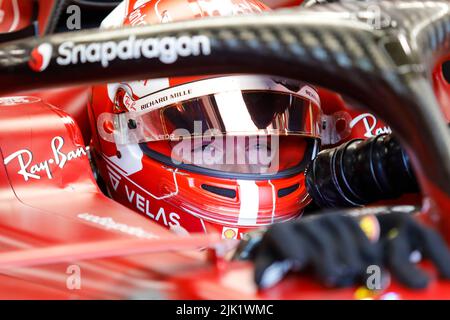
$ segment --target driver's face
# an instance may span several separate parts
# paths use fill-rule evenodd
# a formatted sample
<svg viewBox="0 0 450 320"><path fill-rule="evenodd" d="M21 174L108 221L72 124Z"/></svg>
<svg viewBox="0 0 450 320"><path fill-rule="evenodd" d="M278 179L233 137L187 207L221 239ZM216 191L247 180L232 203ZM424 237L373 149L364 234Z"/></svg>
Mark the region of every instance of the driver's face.
<svg viewBox="0 0 450 320"><path fill-rule="evenodd" d="M259 173L276 172L278 169L278 137L264 136L218 136L210 138L198 137L171 143L172 151L172 155L183 161L183 162L210 169L228 172L247 173Z"/></svg>

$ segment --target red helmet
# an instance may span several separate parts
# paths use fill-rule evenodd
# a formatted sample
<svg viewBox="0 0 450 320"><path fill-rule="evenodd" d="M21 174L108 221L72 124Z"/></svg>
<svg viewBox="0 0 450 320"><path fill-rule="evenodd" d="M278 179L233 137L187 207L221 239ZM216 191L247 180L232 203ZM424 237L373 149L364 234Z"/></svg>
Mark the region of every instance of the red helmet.
<svg viewBox="0 0 450 320"><path fill-rule="evenodd" d="M306 83L267 76L240 74L157 79L93 86L90 114L94 135L92 146L95 162L112 198L162 225L180 232L219 232L226 238L239 238L251 229L298 217L309 201L304 182L304 168L318 151L321 126L320 100L316 90ZM141 25L210 16L260 12L269 9L257 0L175 0L144 1L126 1L106 19L102 26L118 25L118 20L125 25ZM191 39L190 48L204 49L202 39Z"/></svg>

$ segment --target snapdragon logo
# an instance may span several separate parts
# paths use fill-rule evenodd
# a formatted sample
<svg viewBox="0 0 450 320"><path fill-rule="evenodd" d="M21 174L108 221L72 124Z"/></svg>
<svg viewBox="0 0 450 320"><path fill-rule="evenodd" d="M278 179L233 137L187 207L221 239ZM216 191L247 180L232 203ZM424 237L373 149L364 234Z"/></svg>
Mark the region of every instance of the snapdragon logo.
<svg viewBox="0 0 450 320"><path fill-rule="evenodd" d="M207 55L211 54L211 47L209 38L200 35L191 37L187 36L158 38L138 39L134 36L130 36L128 39L118 42L109 41L107 42L75 45L70 41L64 43L59 46L58 51L59 56L56 60L57 64L65 66L66 65L82 63L96 63L100 62L105 69L111 62L117 59L124 60L130 60L143 58L152 59L157 58L162 62L166 64L174 63L180 57Z"/></svg>
<svg viewBox="0 0 450 320"><path fill-rule="evenodd" d="M130 60L139 59L143 57L149 59L157 59L166 64L170 64L176 62L179 57L197 56L202 55L206 56L211 54L211 46L209 38L205 36L200 35L196 36L167 37L159 38L137 39L132 35L128 39L117 42L110 41L104 42L76 45L71 41L64 42L57 49L58 55L56 59L57 64L63 66L78 64L93 63L100 63L104 68L108 67L111 62L117 59L124 60ZM43 44L33 50L30 65L33 71L39 72L44 71L48 66L50 62L51 52L51 44Z"/></svg>
<svg viewBox="0 0 450 320"><path fill-rule="evenodd" d="M31 53L31 57L29 61L29 65L31 69L37 72L41 72L45 70L48 66L50 62L53 50L51 44L47 43L42 43L37 47L33 49Z"/></svg>

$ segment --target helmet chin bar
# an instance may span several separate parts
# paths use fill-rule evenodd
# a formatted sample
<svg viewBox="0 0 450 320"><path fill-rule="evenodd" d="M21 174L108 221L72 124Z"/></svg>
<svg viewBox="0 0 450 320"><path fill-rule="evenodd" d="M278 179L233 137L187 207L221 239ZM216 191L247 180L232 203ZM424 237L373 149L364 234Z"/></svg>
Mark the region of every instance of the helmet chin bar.
<svg viewBox="0 0 450 320"><path fill-rule="evenodd" d="M436 63L440 63L450 54L450 4L446 1L378 1L379 17L372 16L373 3L360 3L324 5L299 11L293 10L275 11L256 16L240 16L172 23L131 29L76 32L6 44L0 47L0 93L68 84L106 82L174 76L234 73L267 74L301 80L342 93L356 100L385 120L396 133L409 154L428 204L439 213L446 227L445 235L450 233L450 138L430 82L430 75ZM85 51L87 45L96 44L99 49L109 47L117 48L120 43L148 40L157 48L151 57L142 50L123 60L119 55L98 61L79 56L80 50L70 49L76 46ZM28 66L32 50L44 44L51 44L53 51L49 65L38 69L42 72L35 72ZM170 62L160 44L178 44L182 42L189 43L188 50L177 50L177 46L169 46ZM69 38L73 46L67 44Z"/></svg>

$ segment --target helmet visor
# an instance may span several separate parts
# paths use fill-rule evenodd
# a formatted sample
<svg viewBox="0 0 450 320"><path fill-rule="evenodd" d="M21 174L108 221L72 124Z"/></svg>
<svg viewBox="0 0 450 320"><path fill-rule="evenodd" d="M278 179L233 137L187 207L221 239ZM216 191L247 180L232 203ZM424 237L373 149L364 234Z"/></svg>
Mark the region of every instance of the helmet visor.
<svg viewBox="0 0 450 320"><path fill-rule="evenodd" d="M183 165L221 172L245 174L267 174L272 175L291 169L297 173L313 157L316 150L315 142L320 136L321 113L319 100L314 89L301 83L287 86L268 77L239 76L210 79L176 87L140 99L128 104L130 112L125 112L115 116L115 140L117 144L140 143L148 155L166 163L170 157L170 165ZM130 101L129 95L125 100Z"/></svg>
<svg viewBox="0 0 450 320"><path fill-rule="evenodd" d="M239 136L284 135L297 135L320 138L320 126L321 112L319 107L312 101L296 95L282 92L252 91L240 91L236 90L207 95L180 102L141 114L132 112L124 113L117 116L115 121L119 136L115 136L116 144L139 143L166 140L176 141L182 139L196 137Z"/></svg>

